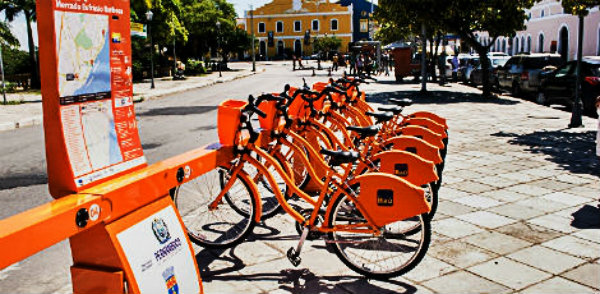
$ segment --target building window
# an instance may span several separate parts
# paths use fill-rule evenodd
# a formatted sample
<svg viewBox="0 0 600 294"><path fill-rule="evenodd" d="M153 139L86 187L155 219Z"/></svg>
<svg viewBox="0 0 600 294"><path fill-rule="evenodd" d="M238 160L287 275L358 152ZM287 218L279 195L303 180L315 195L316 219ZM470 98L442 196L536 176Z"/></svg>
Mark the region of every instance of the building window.
<svg viewBox="0 0 600 294"><path fill-rule="evenodd" d="M283 33L283 22L281 21L277 21L276 24L276 32L279 33Z"/></svg>
<svg viewBox="0 0 600 294"><path fill-rule="evenodd" d="M360 32L363 33L368 32L368 19L361 19L360 22Z"/></svg>
<svg viewBox="0 0 600 294"><path fill-rule="evenodd" d="M541 11L541 16L539 17L543 18L545 15L545 11L543 8Z"/></svg>
<svg viewBox="0 0 600 294"><path fill-rule="evenodd" d="M261 33L265 33L266 31L266 27L264 22L259 22L258 25L258 32Z"/></svg>
<svg viewBox="0 0 600 294"><path fill-rule="evenodd" d="M538 37L538 53L543 53L544 51L544 36L541 32Z"/></svg>
<svg viewBox="0 0 600 294"><path fill-rule="evenodd" d="M331 22L331 31L337 31L338 29L338 20L336 19L332 19Z"/></svg>
<svg viewBox="0 0 600 294"><path fill-rule="evenodd" d="M315 31L319 31L319 20L312 20L312 30Z"/></svg>
<svg viewBox="0 0 600 294"><path fill-rule="evenodd" d="M527 39L527 52L531 53L532 52L531 48L532 40L531 36L528 36Z"/></svg>
<svg viewBox="0 0 600 294"><path fill-rule="evenodd" d="M301 25L301 21L294 21L294 32L300 32L302 30Z"/></svg>

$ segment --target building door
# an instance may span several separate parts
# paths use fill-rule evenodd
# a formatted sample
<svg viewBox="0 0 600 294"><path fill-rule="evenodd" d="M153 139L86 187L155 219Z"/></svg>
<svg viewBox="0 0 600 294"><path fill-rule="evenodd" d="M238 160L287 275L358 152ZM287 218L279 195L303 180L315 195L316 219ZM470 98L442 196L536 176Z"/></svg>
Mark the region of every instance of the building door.
<svg viewBox="0 0 600 294"><path fill-rule="evenodd" d="M302 52L301 41L299 40L295 40L294 45L294 53L297 57L301 57L302 56Z"/></svg>
<svg viewBox="0 0 600 294"><path fill-rule="evenodd" d="M283 56L284 52L284 45L283 41L279 40L277 43L277 55L279 56Z"/></svg>
<svg viewBox="0 0 600 294"><path fill-rule="evenodd" d="M263 59L266 58L266 45L265 41L260 41L259 50L260 57Z"/></svg>
<svg viewBox="0 0 600 294"><path fill-rule="evenodd" d="M560 31L559 38L559 46L558 51L564 61L568 61L569 49L569 33L567 28L566 27L562 27Z"/></svg>

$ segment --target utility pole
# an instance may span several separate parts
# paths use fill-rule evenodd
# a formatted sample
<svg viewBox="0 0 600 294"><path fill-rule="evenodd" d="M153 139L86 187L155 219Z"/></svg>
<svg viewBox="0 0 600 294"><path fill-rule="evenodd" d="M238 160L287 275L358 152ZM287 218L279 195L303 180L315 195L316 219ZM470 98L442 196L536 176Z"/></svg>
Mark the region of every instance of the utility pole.
<svg viewBox="0 0 600 294"><path fill-rule="evenodd" d="M421 23L421 41L422 45L421 56L421 93L426 93L427 91L426 82L427 84L427 71L426 56L427 52L426 47L427 43L426 28L425 22Z"/></svg>
<svg viewBox="0 0 600 294"><path fill-rule="evenodd" d="M251 50L252 54L252 72L255 72L256 70L255 48L255 44L254 25L254 18L253 5L250 5L250 10L251 22L250 24L251 28L252 42L252 46Z"/></svg>
<svg viewBox="0 0 600 294"><path fill-rule="evenodd" d="M574 104L572 108L572 115L570 124L567 126L570 128L583 127L582 118L582 109L581 97L582 93L581 89L582 85L581 86L582 78L581 74L582 60L583 34L584 28L584 17L581 13L579 16L578 45L577 56L576 79L576 88L575 99Z"/></svg>
<svg viewBox="0 0 600 294"><path fill-rule="evenodd" d="M3 102L5 106L7 103L6 92L5 85L5 81L3 63L2 50L2 46L0 43L0 68L2 80L2 86Z"/></svg>

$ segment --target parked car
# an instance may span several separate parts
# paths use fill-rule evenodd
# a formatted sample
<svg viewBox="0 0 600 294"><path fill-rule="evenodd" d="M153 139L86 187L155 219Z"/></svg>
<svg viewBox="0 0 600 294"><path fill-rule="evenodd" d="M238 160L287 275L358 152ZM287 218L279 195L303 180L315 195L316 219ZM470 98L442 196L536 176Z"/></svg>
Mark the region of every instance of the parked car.
<svg viewBox="0 0 600 294"><path fill-rule="evenodd" d="M547 105L554 103L558 103L570 106L574 105L575 95L576 71L577 65L577 61L571 61L553 71L541 75L542 81L536 97L536 103ZM595 100L600 94L600 57L585 57L582 61L581 73L583 77L582 84L582 100L585 113L595 114Z"/></svg>
<svg viewBox="0 0 600 294"><path fill-rule="evenodd" d="M563 64L563 60L559 54L541 53L536 53L534 54L521 54L511 57L503 67L499 67L497 71L498 83L501 88L510 89L513 96L519 96L523 94L533 94L537 93L540 86L540 73L544 71L549 67L557 67Z"/></svg>
<svg viewBox="0 0 600 294"><path fill-rule="evenodd" d="M461 64L459 72L460 72L459 75L462 80L465 84L469 83L472 71L480 65L480 61L479 56L473 55L469 55L469 56L461 60Z"/></svg>
<svg viewBox="0 0 600 294"><path fill-rule="evenodd" d="M490 73L489 77L490 83L494 86L498 86L497 71L498 68L504 66L510 58L509 56L499 56L495 55L493 56L489 56L490 62ZM482 65L480 64L477 68L472 71L470 75L470 82L475 85L483 85L483 79L482 75L483 75Z"/></svg>

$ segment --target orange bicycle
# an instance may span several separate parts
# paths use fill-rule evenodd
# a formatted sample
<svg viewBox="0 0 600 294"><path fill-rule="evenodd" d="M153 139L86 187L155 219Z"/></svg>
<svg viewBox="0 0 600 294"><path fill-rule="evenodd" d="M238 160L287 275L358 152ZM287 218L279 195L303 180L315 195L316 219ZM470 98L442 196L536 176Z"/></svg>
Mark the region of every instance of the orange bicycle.
<svg viewBox="0 0 600 294"><path fill-rule="evenodd" d="M280 136L273 137L272 134L285 128L285 123L273 125L276 131L270 130L259 132L252 126L251 117L255 113L264 118L268 115L256 107L264 100L276 101L282 98L267 95L256 101L250 98L248 102L229 100L219 106L219 133L221 148L230 148L236 158L226 166L220 167L213 175L207 174L176 189L174 198L193 242L204 246L226 248L242 242L261 218L262 212L260 194L255 183L243 167L251 164L272 187L279 186L269 167L273 169L284 182L289 190L307 204L313 207L309 215L304 215L291 206L281 190L276 188L271 190L285 212L304 228L297 247L288 249L288 257L294 265L299 265L302 246L310 231L326 234L326 243L349 268L368 277L381 279L400 275L414 268L425 255L430 241L430 223L423 216L430 208L424 196L424 190L399 177L387 173L373 172L349 178L336 171L338 167L355 163L360 158L356 153L327 150L320 151L329 157L328 163L318 159L311 163L326 171L322 188L316 200L297 186L281 153L267 151L280 144L295 150L298 157L302 156L299 146ZM293 135L293 141L299 142L312 154L318 153L303 137ZM202 185L208 179L209 186Z"/></svg>

